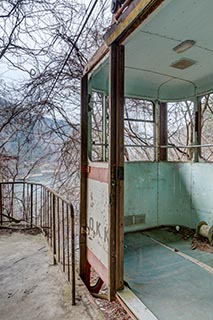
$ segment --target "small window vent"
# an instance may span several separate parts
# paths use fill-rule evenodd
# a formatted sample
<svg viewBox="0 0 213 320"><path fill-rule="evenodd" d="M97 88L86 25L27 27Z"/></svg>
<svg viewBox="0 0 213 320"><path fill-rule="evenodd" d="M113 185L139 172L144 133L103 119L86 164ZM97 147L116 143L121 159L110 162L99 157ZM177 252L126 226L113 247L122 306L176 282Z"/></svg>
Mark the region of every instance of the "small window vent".
<svg viewBox="0 0 213 320"><path fill-rule="evenodd" d="M142 224L145 224L145 216L144 214L142 215L133 215L125 216L124 219L124 225L127 226Z"/></svg>

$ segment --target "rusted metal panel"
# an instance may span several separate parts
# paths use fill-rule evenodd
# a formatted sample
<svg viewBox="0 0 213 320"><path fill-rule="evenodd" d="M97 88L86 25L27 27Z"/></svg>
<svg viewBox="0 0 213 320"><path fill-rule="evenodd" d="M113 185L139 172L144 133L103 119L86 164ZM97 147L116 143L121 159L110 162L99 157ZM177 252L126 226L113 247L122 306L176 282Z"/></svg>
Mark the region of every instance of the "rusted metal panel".
<svg viewBox="0 0 213 320"><path fill-rule="evenodd" d="M100 277L105 284L108 285L109 276L108 275L108 268L100 261L99 257L92 252L92 251L87 248L87 258L88 262L93 268Z"/></svg>

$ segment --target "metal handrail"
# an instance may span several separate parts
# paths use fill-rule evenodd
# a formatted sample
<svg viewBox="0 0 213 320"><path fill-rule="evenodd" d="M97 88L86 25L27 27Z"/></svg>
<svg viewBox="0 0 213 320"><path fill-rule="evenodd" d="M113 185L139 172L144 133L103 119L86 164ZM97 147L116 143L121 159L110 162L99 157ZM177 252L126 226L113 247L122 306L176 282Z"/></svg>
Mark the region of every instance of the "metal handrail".
<svg viewBox="0 0 213 320"><path fill-rule="evenodd" d="M30 224L30 227L39 227L43 232L52 250L53 256L53 263L62 265L63 272L65 272L67 279L71 283L72 291L72 305L75 305L75 243L74 230L75 224L74 213L74 209L72 204L50 188L41 184L22 181L15 181L11 182L0 182L0 225L3 225L9 221L14 221L19 222L24 221Z"/></svg>
<svg viewBox="0 0 213 320"><path fill-rule="evenodd" d="M131 147L148 148L165 149L172 149L179 148L177 149L186 148L191 149L200 148L204 148L213 147L213 144L202 144L184 145L176 145L172 144L164 145L160 145L146 144L148 145L142 144L124 144L125 147ZM108 147L109 145L110 144L96 143L94 140L92 143L93 146L104 146Z"/></svg>

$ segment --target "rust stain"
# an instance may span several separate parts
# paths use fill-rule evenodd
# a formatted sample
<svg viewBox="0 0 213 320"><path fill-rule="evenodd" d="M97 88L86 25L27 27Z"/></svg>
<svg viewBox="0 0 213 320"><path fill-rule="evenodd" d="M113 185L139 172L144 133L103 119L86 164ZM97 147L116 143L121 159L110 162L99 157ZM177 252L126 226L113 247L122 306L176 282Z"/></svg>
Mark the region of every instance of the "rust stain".
<svg viewBox="0 0 213 320"><path fill-rule="evenodd" d="M130 34L152 13L157 9L164 0L153 0L155 1L146 0L140 1L142 0L136 0L131 3L125 12L121 15L120 20L119 20L117 25L115 24L107 31L104 37L105 42L109 47L115 40L116 42L119 38L119 43L122 43L127 37Z"/></svg>

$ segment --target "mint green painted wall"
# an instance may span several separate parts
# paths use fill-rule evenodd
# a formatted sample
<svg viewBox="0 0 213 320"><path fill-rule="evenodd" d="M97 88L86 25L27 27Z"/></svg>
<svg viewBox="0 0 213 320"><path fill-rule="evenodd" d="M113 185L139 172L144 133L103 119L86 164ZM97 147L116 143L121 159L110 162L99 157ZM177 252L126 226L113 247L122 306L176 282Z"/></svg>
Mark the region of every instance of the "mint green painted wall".
<svg viewBox="0 0 213 320"><path fill-rule="evenodd" d="M124 170L125 177L124 178L124 216L133 215L145 215L146 224L144 225L131 226L125 227L126 231L129 231L141 229L145 226L148 227L156 226L158 224L157 217L157 179L157 163L135 162L125 163Z"/></svg>
<svg viewBox="0 0 213 320"><path fill-rule="evenodd" d="M203 220L206 221L209 225L213 225L213 164L207 163L197 163L192 165L192 224L196 226L198 219L199 221Z"/></svg>
<svg viewBox="0 0 213 320"><path fill-rule="evenodd" d="M162 162L158 163L146 162L130 162L125 164L125 185L124 190L125 200L124 204L125 210L125 216L132 215L145 215L145 224L126 226L124 231L133 231L147 228L159 225L172 224L176 224L188 226L194 228L199 221L204 220L209 224L213 224L213 164L201 163L180 163Z"/></svg>
<svg viewBox="0 0 213 320"><path fill-rule="evenodd" d="M159 194L158 201L158 225L169 224L179 224L188 226L191 225L191 164L187 163L168 163L164 162L162 163L158 163L158 174L155 179L158 179L158 190Z"/></svg>

